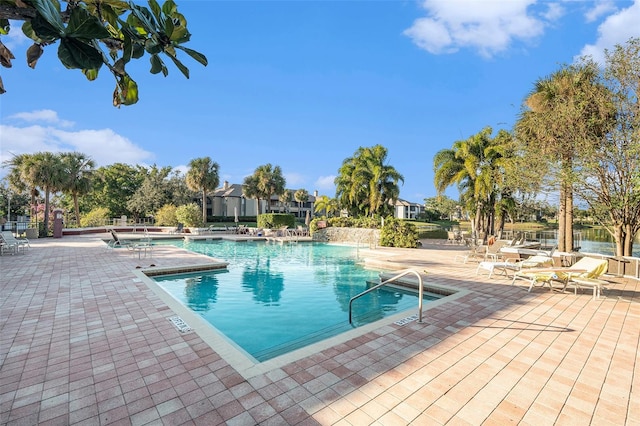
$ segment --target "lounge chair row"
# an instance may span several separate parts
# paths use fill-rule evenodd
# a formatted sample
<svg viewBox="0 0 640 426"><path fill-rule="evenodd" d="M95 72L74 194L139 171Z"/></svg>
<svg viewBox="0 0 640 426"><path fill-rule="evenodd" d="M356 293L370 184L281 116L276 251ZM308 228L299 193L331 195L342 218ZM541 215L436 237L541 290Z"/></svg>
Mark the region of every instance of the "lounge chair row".
<svg viewBox="0 0 640 426"><path fill-rule="evenodd" d="M4 254L5 252L13 254L17 254L21 252L25 253L26 249L31 247L28 239L24 238L16 238L11 231L2 231L0 234L0 255Z"/></svg>

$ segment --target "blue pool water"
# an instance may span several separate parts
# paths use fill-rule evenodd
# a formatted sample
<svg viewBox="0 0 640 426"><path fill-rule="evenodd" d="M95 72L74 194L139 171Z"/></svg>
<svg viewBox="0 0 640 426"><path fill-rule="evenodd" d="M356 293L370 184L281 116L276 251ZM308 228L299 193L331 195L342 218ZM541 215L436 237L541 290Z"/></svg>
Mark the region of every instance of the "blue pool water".
<svg viewBox="0 0 640 426"><path fill-rule="evenodd" d="M354 328L348 321L349 299L368 288L367 280L378 280L378 272L365 269L357 263L354 248L316 243L282 244L261 242L199 241L184 242L177 241L169 243L230 262L227 270L154 276L154 280L167 292L202 317L258 361L263 361ZM354 324L362 325L408 309L417 309L417 294L390 287L385 287L355 301L353 307Z"/></svg>

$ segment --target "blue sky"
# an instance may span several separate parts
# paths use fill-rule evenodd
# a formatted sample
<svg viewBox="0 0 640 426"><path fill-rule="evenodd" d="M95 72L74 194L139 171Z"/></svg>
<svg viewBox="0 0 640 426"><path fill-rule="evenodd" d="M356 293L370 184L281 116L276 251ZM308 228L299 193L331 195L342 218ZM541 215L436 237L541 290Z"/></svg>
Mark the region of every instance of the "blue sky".
<svg viewBox="0 0 640 426"><path fill-rule="evenodd" d="M140 86L140 101L135 105L117 109L110 104L115 81L104 68L95 82L89 82L76 70L66 70L57 59L57 46L48 46L34 71L26 66L25 52L30 44L16 24L2 41L14 52L13 68L0 70L7 93L0 96L0 158L3 162L14 154L42 151L79 151L91 156L99 166L119 162L182 168L195 157L209 156L220 165L220 179L238 184L260 164L280 165L291 189L303 188L331 196L335 194L333 180L342 162L360 147L381 144L388 148L388 163L405 176L400 197L417 203L436 195L433 180L433 154L488 127L511 130L522 103L536 81L586 53L601 61L605 49L640 36L640 0L628 1L446 0L398 1L175 1L187 20L192 39L187 46L205 54L210 62L206 68L184 56L192 77L188 80L167 60L170 76L150 75L147 57L127 69ZM446 193L457 199L454 187Z"/></svg>

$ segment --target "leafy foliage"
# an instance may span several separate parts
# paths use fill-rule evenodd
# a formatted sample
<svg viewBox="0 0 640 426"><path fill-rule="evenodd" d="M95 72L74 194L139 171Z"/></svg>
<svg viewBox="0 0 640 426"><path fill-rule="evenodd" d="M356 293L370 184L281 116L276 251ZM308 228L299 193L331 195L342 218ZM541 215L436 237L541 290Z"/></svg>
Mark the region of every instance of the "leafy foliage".
<svg viewBox="0 0 640 426"><path fill-rule="evenodd" d="M347 209L350 215L356 216L363 215L373 216L383 214L391 214L393 210L393 204L398 198L400 192L398 183L404 181L403 176L394 168L386 163L387 149L381 145L376 145L372 147L360 147L353 156L344 160L335 179L336 189L336 197L341 207Z"/></svg>
<svg viewBox="0 0 640 426"><path fill-rule="evenodd" d="M89 227L104 226L109 221L110 215L109 208L100 207L92 210L81 218L80 223L81 227Z"/></svg>
<svg viewBox="0 0 640 426"><path fill-rule="evenodd" d="M156 0L148 0L149 8L130 2L115 0L96 2L87 0L68 2L66 11L61 11L61 2L54 0L3 0L4 12L0 17L0 34L8 34L10 30L9 19L23 20L22 32L35 43L27 49L27 62L31 69L35 67L46 46L59 42L58 58L67 69L80 69L89 81L96 79L103 64L113 75L116 81L113 97L114 106L135 104L138 100L138 85L126 71L126 65L133 59L139 59L146 54L150 55L151 74L161 73L166 77L169 71L159 54L169 58L185 77L189 79L189 70L177 57L177 48L204 66L209 62L203 54L183 46L190 38L185 17L179 13L174 0L166 0L161 7ZM11 68L12 52L0 42L0 64ZM0 79L0 93L6 92Z"/></svg>
<svg viewBox="0 0 640 426"><path fill-rule="evenodd" d="M407 248L414 248L418 247L418 234L415 225L409 222L402 221L392 217L387 217L381 231L380 242L381 246Z"/></svg>
<svg viewBox="0 0 640 426"><path fill-rule="evenodd" d="M267 200L268 204L268 210L271 211L271 197L274 195L279 196L283 194L285 190L286 181L282 174L281 166L273 166L269 163L257 167L252 175L245 178L243 184L243 192L246 198L256 198L258 202L256 207L260 209L260 200ZM261 214L258 210L257 214Z"/></svg>
<svg viewBox="0 0 640 426"><path fill-rule="evenodd" d="M178 226L179 222L176 215L177 207L170 204L168 204L163 206L156 212L155 217L155 224L161 226Z"/></svg>
<svg viewBox="0 0 640 426"><path fill-rule="evenodd" d="M177 207L175 214L176 218L178 222L183 224L188 227L193 227L202 225L202 218L200 210L198 206L194 203L187 204Z"/></svg>
<svg viewBox="0 0 640 426"><path fill-rule="evenodd" d="M206 223L207 219L207 196L208 192L215 189L219 183L219 165L209 157L193 158L189 163L189 169L186 175L186 183L188 188L194 191L200 191L202 196L202 223Z"/></svg>
<svg viewBox="0 0 640 426"><path fill-rule="evenodd" d="M259 228L272 229L276 229L285 226L292 228L295 226L295 217L291 214L268 213L259 215L257 219L257 225Z"/></svg>

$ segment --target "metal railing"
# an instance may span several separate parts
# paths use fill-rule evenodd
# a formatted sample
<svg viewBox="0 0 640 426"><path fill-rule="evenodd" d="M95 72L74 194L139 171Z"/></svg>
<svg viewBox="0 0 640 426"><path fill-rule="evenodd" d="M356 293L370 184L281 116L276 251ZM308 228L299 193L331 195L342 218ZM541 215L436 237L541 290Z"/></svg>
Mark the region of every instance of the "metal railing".
<svg viewBox="0 0 640 426"><path fill-rule="evenodd" d="M352 305L355 300L369 293L382 287L383 286L395 281L404 276L410 274L414 274L418 279L418 286L419 290L418 299L418 323L422 323L422 316L423 294L423 282L422 278L420 274L414 270L408 269L378 284L351 298L349 302L349 323L352 324Z"/></svg>

